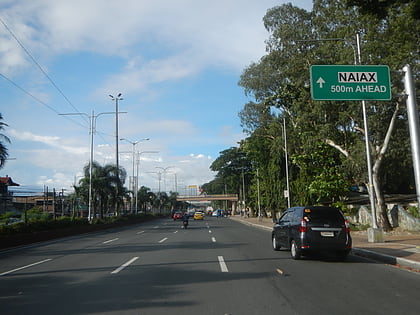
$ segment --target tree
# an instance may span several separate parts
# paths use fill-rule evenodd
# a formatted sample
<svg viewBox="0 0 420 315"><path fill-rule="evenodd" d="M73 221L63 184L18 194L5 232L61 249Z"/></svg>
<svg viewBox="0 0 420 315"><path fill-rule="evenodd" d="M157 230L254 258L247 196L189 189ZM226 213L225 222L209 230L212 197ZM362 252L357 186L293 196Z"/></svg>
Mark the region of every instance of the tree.
<svg viewBox="0 0 420 315"><path fill-rule="evenodd" d="M385 19L389 15L389 11L396 7L407 7L407 11L411 17L416 19L420 19L420 2L417 0L346 0L348 6L355 6L359 7L362 14L374 16L378 18Z"/></svg>
<svg viewBox="0 0 420 315"><path fill-rule="evenodd" d="M153 202L151 201L155 199L155 195L150 189L150 188L143 186L142 185L137 193L140 210L140 211L147 212L147 207Z"/></svg>
<svg viewBox="0 0 420 315"><path fill-rule="evenodd" d="M219 157L210 165L210 169L215 172L217 172L216 176L213 182L218 183L217 187L217 191L207 191L208 186L203 186L203 189L208 193L235 193L239 194L244 191L242 186L245 178L252 168L251 164L244 151L236 147L232 147L221 152Z"/></svg>
<svg viewBox="0 0 420 315"><path fill-rule="evenodd" d="M347 6L345 2L333 0L315 0L312 13L288 4L269 9L264 18L264 24L270 35L267 41L267 54L258 63L254 63L244 70L240 82L248 95L253 95L258 103L245 105L247 115L241 114L242 125L247 127L246 131L256 134L268 135L269 107L275 106L288 121L291 156L309 156L314 149L315 156L322 157L316 145L322 143L326 144L340 153L340 159L334 158L340 167L341 177L367 182L366 166L364 150L364 140L367 135L372 149L374 184L377 208L380 212L380 225L386 229L390 229L383 197L383 193L387 183L383 180L396 172L383 167L385 160L398 156L405 166L410 163L404 150L407 146L408 137L400 138L398 144L393 140L395 135L407 130L405 115L400 111L403 106L403 98L398 97L403 89L400 84L401 76L393 72L393 90L395 96L391 102L368 102L369 134L365 133L360 102L320 101L312 101L310 95L309 68L315 64L352 64L356 59L355 34L359 33L362 39L362 63L367 64L388 64L392 70L400 70L406 63L415 64L419 58L418 53L420 26L408 12L407 6L400 3L389 7L385 18L361 14L356 8ZM306 169L300 167L297 176L303 181L301 187L324 187L318 180L330 180L321 173L308 178L303 176ZM265 161L265 165L269 164L272 158L270 155ZM310 190L298 193L311 195ZM406 176L407 170L397 169ZM280 134L272 134L274 141ZM265 154L272 152L266 150Z"/></svg>
<svg viewBox="0 0 420 315"><path fill-rule="evenodd" d="M115 212L115 204L123 205L124 199L129 197L127 190L122 186L127 174L123 168L117 169L115 165L110 164L103 166L96 162L92 162L92 214L94 218L97 212L102 218L105 213ZM80 193L85 203L87 204L89 199L90 171L89 163L84 168L84 178L80 181L82 188L80 189ZM119 192L117 196L117 191Z"/></svg>
<svg viewBox="0 0 420 315"><path fill-rule="evenodd" d="M0 168L2 168L3 167L8 156L8 150L4 143L5 142L10 143L10 139L5 135L1 133L0 134ZM3 122L2 123L3 118L0 112L0 131L4 130L4 127L9 126Z"/></svg>

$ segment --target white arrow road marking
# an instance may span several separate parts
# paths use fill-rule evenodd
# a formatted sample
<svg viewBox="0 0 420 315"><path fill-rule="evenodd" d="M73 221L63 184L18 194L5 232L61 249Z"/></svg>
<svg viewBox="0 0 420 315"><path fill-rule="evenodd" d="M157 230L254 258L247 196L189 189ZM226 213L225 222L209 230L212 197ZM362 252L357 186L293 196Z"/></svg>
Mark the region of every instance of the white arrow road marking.
<svg viewBox="0 0 420 315"><path fill-rule="evenodd" d="M315 82L319 84L320 88L323 88L323 84L326 83L321 76L320 78Z"/></svg>
<svg viewBox="0 0 420 315"><path fill-rule="evenodd" d="M158 242L161 243L165 242L168 238L163 238L163 239Z"/></svg>
<svg viewBox="0 0 420 315"><path fill-rule="evenodd" d="M1 273L0 272L0 276L6 275L23 269L31 267L36 265L41 264L48 261L50 261L53 259L47 259L37 262L24 266L8 271Z"/></svg>
<svg viewBox="0 0 420 315"><path fill-rule="evenodd" d="M224 260L223 256L218 256L219 263L221 270L221 272L229 272L226 264Z"/></svg>
<svg viewBox="0 0 420 315"><path fill-rule="evenodd" d="M216 242L216 238L214 237L212 237L212 242Z"/></svg>
<svg viewBox="0 0 420 315"><path fill-rule="evenodd" d="M131 264L139 258L140 257L133 257L133 258L119 267L110 273L112 274L116 274L118 273L125 268Z"/></svg>
<svg viewBox="0 0 420 315"><path fill-rule="evenodd" d="M103 242L103 244L107 244L117 240L120 238L113 238L115 239L108 240Z"/></svg>

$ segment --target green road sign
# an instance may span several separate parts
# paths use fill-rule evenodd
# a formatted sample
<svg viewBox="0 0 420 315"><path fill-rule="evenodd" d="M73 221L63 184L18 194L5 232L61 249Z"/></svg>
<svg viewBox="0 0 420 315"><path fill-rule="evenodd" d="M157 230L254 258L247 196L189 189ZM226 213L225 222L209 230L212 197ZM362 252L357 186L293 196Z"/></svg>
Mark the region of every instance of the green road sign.
<svg viewBox="0 0 420 315"><path fill-rule="evenodd" d="M389 67L384 65L378 65L374 66L368 65L313 65L310 70L311 82L311 92L313 100L391 100L391 91Z"/></svg>

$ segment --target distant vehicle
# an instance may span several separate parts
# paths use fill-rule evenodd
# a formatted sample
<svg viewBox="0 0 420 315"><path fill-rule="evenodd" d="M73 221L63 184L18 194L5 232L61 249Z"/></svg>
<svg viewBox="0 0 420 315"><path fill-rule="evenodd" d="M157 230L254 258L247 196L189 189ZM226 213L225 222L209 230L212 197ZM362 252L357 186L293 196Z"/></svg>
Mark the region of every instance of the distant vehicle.
<svg viewBox="0 0 420 315"><path fill-rule="evenodd" d="M196 211L194 214L194 220L203 220L204 218L204 213L199 211Z"/></svg>
<svg viewBox="0 0 420 315"><path fill-rule="evenodd" d="M183 213L181 212L175 212L172 217L174 221L178 219L182 219L183 217Z"/></svg>
<svg viewBox="0 0 420 315"><path fill-rule="evenodd" d="M206 208L206 212L208 215L212 215L213 209L213 207L209 206Z"/></svg>
<svg viewBox="0 0 420 315"><path fill-rule="evenodd" d="M272 246L274 250L278 250L282 247L290 250L293 259L300 259L302 255L318 252L333 252L339 260L345 260L351 249L352 243L350 232L349 223L338 208L330 207L309 206L305 207L295 207L287 209L272 229Z"/></svg>
<svg viewBox="0 0 420 315"><path fill-rule="evenodd" d="M223 216L224 211L222 209L218 209L214 211L213 210L212 216L219 217Z"/></svg>

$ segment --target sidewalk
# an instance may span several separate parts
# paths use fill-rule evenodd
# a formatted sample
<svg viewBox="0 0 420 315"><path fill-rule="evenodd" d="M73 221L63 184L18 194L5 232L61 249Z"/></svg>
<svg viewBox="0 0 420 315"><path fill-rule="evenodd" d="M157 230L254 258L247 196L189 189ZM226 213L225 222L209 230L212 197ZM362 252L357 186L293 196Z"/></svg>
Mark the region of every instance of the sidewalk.
<svg viewBox="0 0 420 315"><path fill-rule="evenodd" d="M413 271L420 272L420 232L393 231L385 234L384 237L385 241L380 243L372 243L368 242L367 231L353 231L351 233L353 244L352 254L361 256L393 265L409 269ZM259 227L271 231L274 224L270 218L262 218L260 219L255 217L247 218L237 215L235 216L230 216L230 219L236 220L249 225Z"/></svg>

